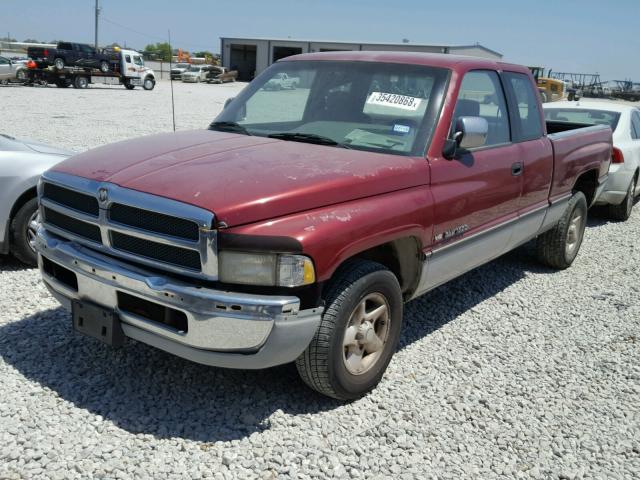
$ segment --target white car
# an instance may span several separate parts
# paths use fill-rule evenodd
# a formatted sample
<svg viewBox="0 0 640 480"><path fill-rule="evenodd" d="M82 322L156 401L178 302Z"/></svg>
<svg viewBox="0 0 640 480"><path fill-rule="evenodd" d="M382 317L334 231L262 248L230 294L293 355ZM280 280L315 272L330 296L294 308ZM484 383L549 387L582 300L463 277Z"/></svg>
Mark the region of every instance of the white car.
<svg viewBox="0 0 640 480"><path fill-rule="evenodd" d="M181 74L181 78L183 82L191 82L198 83L206 80L206 77L209 70L208 66L204 65L191 65L188 70Z"/></svg>
<svg viewBox="0 0 640 480"><path fill-rule="evenodd" d="M609 125L613 131L613 141L614 147L608 179L604 190L597 200L597 204L608 205L611 218L622 221L628 220L634 204L635 197L640 194L640 182L638 181L640 173L640 109L634 106L611 101L581 101L575 102L556 102L543 105L546 119L558 122L563 122L594 125L599 124Z"/></svg>
<svg viewBox="0 0 640 480"><path fill-rule="evenodd" d="M290 89L292 90L299 86L300 80L298 77L291 77L287 75L288 74L283 72L277 74L272 78L263 86L263 90L279 90Z"/></svg>

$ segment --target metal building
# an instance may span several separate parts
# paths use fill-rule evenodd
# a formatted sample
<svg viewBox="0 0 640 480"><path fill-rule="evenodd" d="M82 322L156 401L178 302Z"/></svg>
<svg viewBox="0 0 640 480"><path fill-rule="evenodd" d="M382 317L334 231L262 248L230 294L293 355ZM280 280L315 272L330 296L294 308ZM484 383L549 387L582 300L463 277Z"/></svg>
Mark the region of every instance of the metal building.
<svg viewBox="0 0 640 480"><path fill-rule="evenodd" d="M234 68L239 70L239 80L249 80L279 59L296 54L312 52L362 50L423 52L468 55L499 60L503 55L479 44L471 45L422 45L406 43L372 43L282 39L242 38L221 37L221 57L222 65L228 68Z"/></svg>

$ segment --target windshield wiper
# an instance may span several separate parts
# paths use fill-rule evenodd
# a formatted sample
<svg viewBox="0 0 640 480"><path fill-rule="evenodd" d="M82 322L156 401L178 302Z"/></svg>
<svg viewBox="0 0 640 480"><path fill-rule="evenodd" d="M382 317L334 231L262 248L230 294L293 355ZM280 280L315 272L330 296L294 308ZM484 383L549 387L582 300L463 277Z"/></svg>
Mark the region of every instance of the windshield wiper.
<svg viewBox="0 0 640 480"><path fill-rule="evenodd" d="M251 136L251 133L244 127L236 122L226 121L218 121L210 123L209 129L213 130L230 132L243 134L246 135Z"/></svg>
<svg viewBox="0 0 640 480"><path fill-rule="evenodd" d="M282 132L280 133L275 133L267 135L266 137L284 140L303 142L322 145L335 146L350 149L351 147L345 144L340 143L328 137L310 133L290 132Z"/></svg>

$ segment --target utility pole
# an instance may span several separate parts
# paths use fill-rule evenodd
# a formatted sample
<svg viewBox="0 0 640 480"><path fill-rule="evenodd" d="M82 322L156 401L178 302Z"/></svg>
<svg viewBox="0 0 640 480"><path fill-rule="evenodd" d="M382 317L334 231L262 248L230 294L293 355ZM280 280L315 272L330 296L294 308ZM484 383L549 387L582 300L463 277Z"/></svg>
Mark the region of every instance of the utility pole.
<svg viewBox="0 0 640 480"><path fill-rule="evenodd" d="M100 11L99 4L99 0L95 0L95 45L96 51L98 48L98 22Z"/></svg>

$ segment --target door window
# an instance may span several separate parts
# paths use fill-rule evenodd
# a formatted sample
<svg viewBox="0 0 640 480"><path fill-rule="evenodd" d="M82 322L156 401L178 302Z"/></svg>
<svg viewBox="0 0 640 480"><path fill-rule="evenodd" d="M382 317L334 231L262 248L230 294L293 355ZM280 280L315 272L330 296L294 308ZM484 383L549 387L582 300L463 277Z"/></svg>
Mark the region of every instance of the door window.
<svg viewBox="0 0 640 480"><path fill-rule="evenodd" d="M640 139L640 113L638 112L634 112L632 116L632 125L631 134L632 138L637 140Z"/></svg>
<svg viewBox="0 0 640 480"><path fill-rule="evenodd" d="M71 44L69 43L64 43L64 42L59 44L58 49L63 50L73 50L73 48Z"/></svg>
<svg viewBox="0 0 640 480"><path fill-rule="evenodd" d="M499 145L510 142L510 129L505 97L497 72L485 70L467 72L462 82L455 110L452 128L458 117L467 116L479 116L488 121L489 129L485 146Z"/></svg>
<svg viewBox="0 0 640 480"><path fill-rule="evenodd" d="M534 89L533 84L527 75L518 73L506 72L504 75L513 94L514 102L518 107L513 109L514 141L526 141L540 138L543 134L538 98Z"/></svg>
<svg viewBox="0 0 640 480"><path fill-rule="evenodd" d="M9 60L3 57L0 57L0 65L7 65L9 64Z"/></svg>

